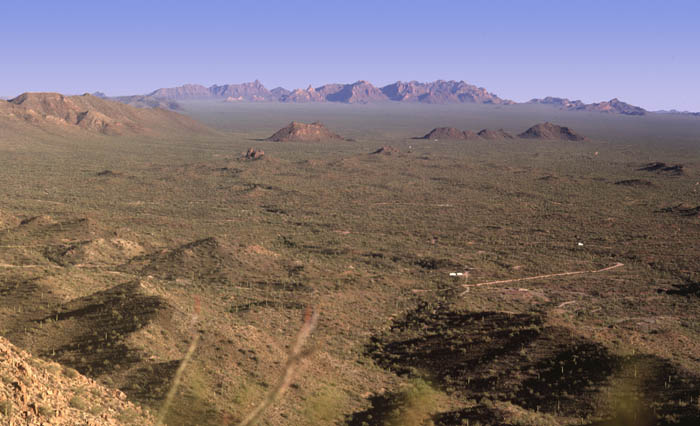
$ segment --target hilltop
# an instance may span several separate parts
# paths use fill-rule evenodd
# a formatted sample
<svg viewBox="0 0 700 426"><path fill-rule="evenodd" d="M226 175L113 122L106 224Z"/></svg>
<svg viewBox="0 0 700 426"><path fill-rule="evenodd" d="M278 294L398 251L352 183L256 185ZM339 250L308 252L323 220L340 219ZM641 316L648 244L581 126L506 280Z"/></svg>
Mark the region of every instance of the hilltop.
<svg viewBox="0 0 700 426"><path fill-rule="evenodd" d="M583 136L578 134L571 129L567 127L557 125L547 122L534 125L524 132L518 135L519 137L524 138L535 139L558 140L583 141L587 139Z"/></svg>
<svg viewBox="0 0 700 426"><path fill-rule="evenodd" d="M314 142L326 140L346 140L343 137L330 131L322 124L318 122L310 123L311 124L293 121L287 126L279 130L266 140L280 142L291 141Z"/></svg>
<svg viewBox="0 0 700 426"><path fill-rule="evenodd" d="M193 119L177 113L158 108L139 108L87 94L79 96L67 96L57 93L25 93L8 101L0 101L0 118L12 122L23 122L40 129L52 132L78 131L108 135L144 135L157 136L175 132L182 133L211 133L212 130Z"/></svg>

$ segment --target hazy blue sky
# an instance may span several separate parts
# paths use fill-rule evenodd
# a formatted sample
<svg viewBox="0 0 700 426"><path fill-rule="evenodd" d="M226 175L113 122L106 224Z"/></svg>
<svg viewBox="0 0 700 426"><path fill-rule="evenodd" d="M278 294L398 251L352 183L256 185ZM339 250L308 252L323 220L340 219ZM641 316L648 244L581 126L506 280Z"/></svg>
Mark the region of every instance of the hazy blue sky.
<svg viewBox="0 0 700 426"><path fill-rule="evenodd" d="M456 1L334 1L160 1L154 0L70 1L0 0L0 95L11 96L26 91L58 91L71 94L101 90L111 95L145 93L157 88L189 83L212 84L235 83L259 79L269 88L280 85L289 88L366 79L379 86L398 80L456 79L482 86L500 96L520 101L551 95L580 99L589 102L618 98L650 109L673 108L700 111L700 1L646 0Z"/></svg>

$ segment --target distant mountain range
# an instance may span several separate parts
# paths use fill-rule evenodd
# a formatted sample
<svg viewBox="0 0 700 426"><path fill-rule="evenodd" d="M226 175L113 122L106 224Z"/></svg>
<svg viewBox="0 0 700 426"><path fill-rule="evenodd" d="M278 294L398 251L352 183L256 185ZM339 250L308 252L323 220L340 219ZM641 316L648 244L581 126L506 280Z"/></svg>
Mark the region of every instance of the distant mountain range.
<svg viewBox="0 0 700 426"><path fill-rule="evenodd" d="M654 112L659 114L678 115L691 116L696 117L700 117L700 112L680 111L673 109L671 110L662 110L654 111Z"/></svg>
<svg viewBox="0 0 700 426"><path fill-rule="evenodd" d="M249 83L206 86L191 84L170 88L161 88L143 96L149 99L169 101L179 101L201 99L219 99L230 102L246 101L251 102L267 102L272 101L294 103L323 102L333 102L357 104L392 101L438 104L459 103L507 104L513 104L513 101L503 99L483 88L468 84L463 81L438 81L427 83L415 82L398 82L379 88L366 81L361 80L350 84L328 84L315 88L310 86L305 89L288 90L280 87L269 90L257 80ZM132 97L122 97L124 102L129 103Z"/></svg>
<svg viewBox="0 0 700 426"><path fill-rule="evenodd" d="M268 102L301 103L330 102L353 104L363 104L385 102L419 103L428 104L451 104L468 103L502 105L516 104L514 101L502 98L484 88L469 84L463 81L439 80L432 82L400 81L381 87L377 87L367 81L361 80L347 84L334 83L291 90L280 87L268 90L259 80L245 83L206 86L195 84L190 84L169 88L161 88L144 95L124 96L108 98L134 106L178 110L182 108L178 101L199 100L220 100L226 102ZM587 104L579 100L549 96L544 98L536 98L524 103L546 105L569 111L586 111L637 116L646 115L649 111L614 98L608 101ZM671 110L657 113L679 114L700 116L700 113L679 112ZM106 98L103 93L95 92L95 96Z"/></svg>
<svg viewBox="0 0 700 426"><path fill-rule="evenodd" d="M579 100L572 101L566 98L552 97L548 97L541 99L532 99L527 103L550 105L559 107L560 109L569 110L592 111L597 112L614 113L626 115L644 115L648 112L645 109L623 102L616 98L598 103L586 104Z"/></svg>

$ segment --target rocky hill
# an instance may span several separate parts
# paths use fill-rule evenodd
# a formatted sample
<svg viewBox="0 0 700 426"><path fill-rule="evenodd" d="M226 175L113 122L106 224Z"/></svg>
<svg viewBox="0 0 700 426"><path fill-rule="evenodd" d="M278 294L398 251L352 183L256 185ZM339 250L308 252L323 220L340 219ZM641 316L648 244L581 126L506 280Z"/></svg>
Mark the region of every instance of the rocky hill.
<svg viewBox="0 0 700 426"><path fill-rule="evenodd" d="M318 122L310 123L310 124L292 121L288 126L281 129L266 140L280 142L291 141L314 142L329 140L346 140L343 137L330 131L322 124Z"/></svg>
<svg viewBox="0 0 700 426"><path fill-rule="evenodd" d="M74 425L78 424L101 425L135 424L146 425L154 424L153 418L139 407L127 401L124 393L115 389L109 389L69 368L64 367L57 363L40 360L17 348L4 338L0 337L0 410L0 423L10 425Z"/></svg>
<svg viewBox="0 0 700 426"><path fill-rule="evenodd" d="M212 133L212 130L193 119L173 112L158 108L144 109L86 94L81 96L67 96L57 93L25 93L8 101L0 101L0 119L23 122L46 131L55 132L75 131L95 133L107 135L140 135L159 136L175 133Z"/></svg>
<svg viewBox="0 0 700 426"><path fill-rule="evenodd" d="M587 139L583 136L578 134L569 128L567 127L557 125L547 122L543 123L537 124L517 136L522 138L533 139L558 140L583 141Z"/></svg>
<svg viewBox="0 0 700 426"><path fill-rule="evenodd" d="M586 105L583 109L587 111L591 111L611 113L616 113L626 115L645 115L647 111L642 108L623 102L616 98L614 98L609 101L605 101Z"/></svg>
<svg viewBox="0 0 700 426"><path fill-rule="evenodd" d="M564 110L579 111L587 111L619 114L628 115L644 115L648 112L642 108L623 102L616 98L610 100L597 103L586 104L579 100L572 101L566 98L551 97L547 97L542 99L532 99L527 103L535 104L552 105Z"/></svg>
<svg viewBox="0 0 700 426"><path fill-rule="evenodd" d="M483 129L478 132L478 136L484 139L491 140L515 139L513 135L502 129L493 130L491 129Z"/></svg>
<svg viewBox="0 0 700 426"><path fill-rule="evenodd" d="M463 131L455 128L449 127L438 127L440 128L435 128L421 138L421 139L436 140L473 140L479 138L477 134L471 131L467 130Z"/></svg>

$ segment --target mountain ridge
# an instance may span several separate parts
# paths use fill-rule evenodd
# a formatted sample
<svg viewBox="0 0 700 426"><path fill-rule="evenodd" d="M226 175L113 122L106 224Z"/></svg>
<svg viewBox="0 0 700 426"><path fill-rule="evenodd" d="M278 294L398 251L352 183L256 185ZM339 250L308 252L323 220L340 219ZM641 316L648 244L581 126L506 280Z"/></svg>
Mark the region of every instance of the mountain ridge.
<svg viewBox="0 0 700 426"><path fill-rule="evenodd" d="M586 104L580 100L571 100L566 98L553 97L549 96L541 99L535 98L525 103L532 104L538 104L556 106L563 110L585 111L609 113L615 113L625 115L646 115L648 111L640 107L621 101L617 98L602 102Z"/></svg>
<svg viewBox="0 0 700 426"><path fill-rule="evenodd" d="M459 103L514 104L513 101L503 99L483 88L471 85L463 81L445 80L423 83L415 81L405 82L398 81L380 88L365 80L361 80L351 83L329 83L314 88L311 84L305 89L298 88L291 91L281 87L269 90L258 80L246 83L205 86L197 84L186 84L175 87L158 89L148 93L145 97L169 101L204 99L220 99L230 101L247 101L254 102L275 101L289 103L330 102L360 104L391 101L400 102L411 102L437 104Z"/></svg>
<svg viewBox="0 0 700 426"><path fill-rule="evenodd" d="M407 81L399 81L379 87L365 80L359 80L352 83L330 83L315 87L311 84L305 88L287 89L279 86L269 91L258 79L251 82L206 86L195 84L186 84L174 87L157 89L145 95L128 97L112 98L121 101L126 100L137 106L145 106L162 102L173 102L172 107L167 103L158 106L173 109L178 109L177 101L204 99L220 99L227 102L268 102L301 103L329 102L334 103L361 104L388 102L434 104L456 104L465 103L498 105L537 104L555 106L562 110L598 112L637 116L646 115L649 111L614 98L607 101L587 104L580 100L571 100L567 98L548 96L544 98L535 98L525 102L517 102L500 97L484 88L461 81L451 80L436 80L431 82Z"/></svg>
<svg viewBox="0 0 700 426"><path fill-rule="evenodd" d="M33 127L52 132L87 132L112 136L117 135L162 135L172 133L209 133L214 131L189 117L162 108L138 108L121 102L87 94L75 96L67 96L59 93L45 92L27 92L7 101L0 101L0 119L10 122L26 123Z"/></svg>

